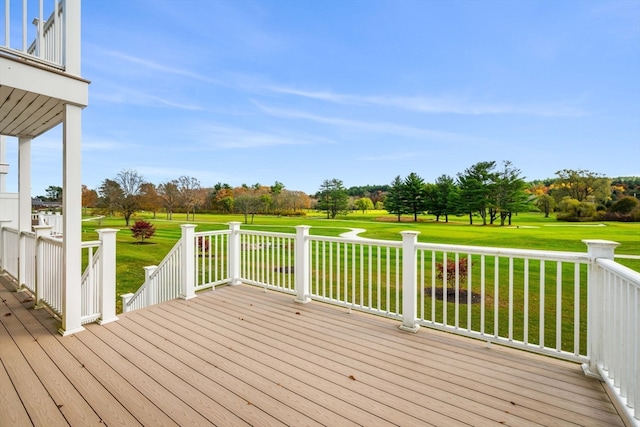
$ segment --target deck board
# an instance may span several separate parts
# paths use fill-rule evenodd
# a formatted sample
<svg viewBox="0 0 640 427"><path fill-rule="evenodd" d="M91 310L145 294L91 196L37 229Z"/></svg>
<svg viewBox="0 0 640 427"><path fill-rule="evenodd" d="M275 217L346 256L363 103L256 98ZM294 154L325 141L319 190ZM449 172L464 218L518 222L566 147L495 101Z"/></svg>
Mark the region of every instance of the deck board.
<svg viewBox="0 0 640 427"><path fill-rule="evenodd" d="M577 364L503 347L424 328L415 334L398 331L399 322L320 303L295 304L292 296L243 285L202 292L195 299L172 301L119 316L120 320L103 326L87 325L85 331L65 338L56 333L60 323L44 310L33 310L24 293L12 292L0 284L0 427L19 425L149 425L198 425L349 426L415 425L616 426L624 425L600 382L585 377Z"/></svg>

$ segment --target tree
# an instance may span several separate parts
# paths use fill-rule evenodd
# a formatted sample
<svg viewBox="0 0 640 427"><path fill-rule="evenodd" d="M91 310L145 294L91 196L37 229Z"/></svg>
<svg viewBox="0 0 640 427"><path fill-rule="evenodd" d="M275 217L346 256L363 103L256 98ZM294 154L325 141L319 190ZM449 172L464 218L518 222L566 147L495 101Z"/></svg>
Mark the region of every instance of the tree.
<svg viewBox="0 0 640 427"><path fill-rule="evenodd" d="M200 182L196 178L187 176L180 176L177 181L177 187L179 195L179 201L181 205L185 210L187 215L187 220L189 220L189 212L193 213L192 219L195 219L195 207L203 203L201 190Z"/></svg>
<svg viewBox="0 0 640 427"><path fill-rule="evenodd" d="M245 223L248 223L248 216L251 215L251 223L253 223L255 214L259 211L263 203L259 189L245 185L234 189L234 204L235 210L243 214L245 219Z"/></svg>
<svg viewBox="0 0 640 427"><path fill-rule="evenodd" d="M388 213L393 214L397 216L397 221L400 222L402 214L407 213L406 207L404 201L404 183L399 175L394 178L391 184L388 192L384 202L385 209Z"/></svg>
<svg viewBox="0 0 640 427"><path fill-rule="evenodd" d="M48 201L55 202L61 202L63 197L63 188L59 186L53 186L53 185L48 187L45 191L47 195L46 198Z"/></svg>
<svg viewBox="0 0 640 427"><path fill-rule="evenodd" d="M232 212L234 207L234 200L233 191L229 184L217 183L214 187L211 194L211 201L212 209L217 212L228 213Z"/></svg>
<svg viewBox="0 0 640 427"><path fill-rule="evenodd" d="M554 199L550 195L546 194L541 194L535 198L535 202L534 203L539 210L545 214L543 217L548 218L550 213L555 207L556 203Z"/></svg>
<svg viewBox="0 0 640 427"><path fill-rule="evenodd" d="M153 224L144 220L136 220L134 224L130 229L134 238L140 240L140 243L144 243L145 239L149 239L154 236L155 232L155 228Z"/></svg>
<svg viewBox="0 0 640 427"><path fill-rule="evenodd" d="M163 205L163 201L161 197L158 193L155 185L151 183L143 183L140 188L140 206L142 210L149 211L153 212L153 218L156 219L156 213L161 209Z"/></svg>
<svg viewBox="0 0 640 427"><path fill-rule="evenodd" d="M277 214L281 211L282 193L285 188L284 184L278 181L277 181L270 187L271 199L271 205L273 214Z"/></svg>
<svg viewBox="0 0 640 427"><path fill-rule="evenodd" d="M404 183L403 202L408 212L413 214L414 218L414 222L417 222L417 218L419 214L423 214L427 209L428 200L427 197L427 191L424 180L415 173L412 172L405 178Z"/></svg>
<svg viewBox="0 0 640 427"><path fill-rule="evenodd" d="M338 179L331 179L323 182L316 196L318 202L317 209L327 213L327 218L334 218L339 214L348 214L348 195L346 190L343 185L342 181Z"/></svg>
<svg viewBox="0 0 640 427"><path fill-rule="evenodd" d="M173 180L158 184L157 191L163 202L167 215L167 219L172 220L173 209L177 206L179 198L178 184L177 180Z"/></svg>
<svg viewBox="0 0 640 427"><path fill-rule="evenodd" d="M122 190L122 197L119 202L119 208L122 213L125 220L126 226L129 226L130 218L136 211L140 209L140 200L139 198L142 184L144 183L143 177L133 170L123 170L118 173L115 180L119 185Z"/></svg>
<svg viewBox="0 0 640 427"><path fill-rule="evenodd" d="M96 191L92 189L88 189L87 185L82 185L82 203L83 211L86 211L87 208L92 208L97 206L98 195Z"/></svg>
<svg viewBox="0 0 640 427"><path fill-rule="evenodd" d="M457 188L454 179L447 175L442 175L437 178L435 184L427 184L427 208L428 212L436 216L436 221L439 221L440 216L445 215L445 222L448 222L449 215L455 213L455 209Z"/></svg>
<svg viewBox="0 0 640 427"><path fill-rule="evenodd" d="M361 210L363 214L368 210L372 210L374 207L373 203L370 198L366 197L358 198L355 202L355 207L359 210Z"/></svg>
<svg viewBox="0 0 640 427"><path fill-rule="evenodd" d="M115 212L119 209L120 204L123 197L123 192L119 183L114 180L105 179L99 188L98 193L99 193L98 206L100 208L109 216L114 216Z"/></svg>
<svg viewBox="0 0 640 427"><path fill-rule="evenodd" d="M478 213L481 217L483 221L483 225L487 225L487 218L488 210L492 202L492 197L495 185L496 175L493 170L495 166L495 161L487 161L483 162L479 162L468 168L462 173L457 173L458 185L460 189L459 206L460 212L466 212L469 216L470 224L473 224L473 213Z"/></svg>
<svg viewBox="0 0 640 427"><path fill-rule="evenodd" d="M525 191L526 187L526 183L521 177L521 171L513 166L510 161L504 161L502 170L497 173L496 178L496 182L494 191L495 195L495 200L493 204L494 209L500 215L500 225L503 227L507 218L510 226L512 214L526 210L529 205L528 200L529 197Z"/></svg>
<svg viewBox="0 0 640 427"><path fill-rule="evenodd" d="M587 170L581 170L564 169L556 172L557 178L553 185L554 191L559 201L566 196L575 199L580 202L586 201L591 197L594 202L605 203L610 196L611 190L611 180L598 173Z"/></svg>

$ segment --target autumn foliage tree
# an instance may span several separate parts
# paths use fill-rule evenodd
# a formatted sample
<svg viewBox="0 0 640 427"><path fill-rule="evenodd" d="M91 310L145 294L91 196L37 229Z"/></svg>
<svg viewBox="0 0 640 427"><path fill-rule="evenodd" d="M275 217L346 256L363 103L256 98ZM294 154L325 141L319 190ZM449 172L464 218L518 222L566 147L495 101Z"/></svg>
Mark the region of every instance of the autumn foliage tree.
<svg viewBox="0 0 640 427"><path fill-rule="evenodd" d="M155 226L149 222L142 220L136 220L134 224L130 229L134 238L138 239L142 244L147 239L149 239L155 235Z"/></svg>

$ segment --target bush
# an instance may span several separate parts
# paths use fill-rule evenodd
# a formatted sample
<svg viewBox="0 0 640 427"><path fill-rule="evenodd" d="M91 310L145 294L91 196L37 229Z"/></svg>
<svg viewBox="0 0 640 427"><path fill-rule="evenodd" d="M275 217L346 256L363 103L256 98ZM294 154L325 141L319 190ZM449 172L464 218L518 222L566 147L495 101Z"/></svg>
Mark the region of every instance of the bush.
<svg viewBox="0 0 640 427"><path fill-rule="evenodd" d="M280 212L281 217L282 216L291 217L300 217L305 216L307 215L305 211L297 210L287 210Z"/></svg>
<svg viewBox="0 0 640 427"><path fill-rule="evenodd" d="M640 201L634 197L630 196L625 196L618 200L613 203L610 208L609 211L613 213L623 214L631 214L634 210L638 209L640 205Z"/></svg>
<svg viewBox="0 0 640 427"><path fill-rule="evenodd" d="M147 239L149 239L155 235L155 229L154 225L144 220L136 220L134 224L130 229L134 238L138 239L142 243Z"/></svg>
<svg viewBox="0 0 640 427"><path fill-rule="evenodd" d="M447 265L446 270L447 280L446 287L455 287L456 271L456 263L454 259L447 259ZM459 283L463 283L467 280L468 264L468 258L459 258L458 265ZM436 263L436 275L438 279L444 279L444 263Z"/></svg>

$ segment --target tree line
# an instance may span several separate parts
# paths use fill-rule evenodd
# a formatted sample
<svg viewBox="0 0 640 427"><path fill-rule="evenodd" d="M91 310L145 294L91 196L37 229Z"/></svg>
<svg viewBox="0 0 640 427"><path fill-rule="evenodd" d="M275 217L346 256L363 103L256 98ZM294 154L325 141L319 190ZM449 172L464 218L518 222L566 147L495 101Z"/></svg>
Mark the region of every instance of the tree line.
<svg viewBox="0 0 640 427"><path fill-rule="evenodd" d="M288 215L303 215L307 209L315 209L326 213L329 219L356 210L364 212L374 209L383 209L396 216L400 222L402 215L409 215L417 222L419 214L433 214L437 221L448 221L451 215L468 217L470 225L479 218L482 224L510 224L513 214L537 208L547 216L554 212L560 220L578 221L591 220L639 220L640 177L623 177L611 179L591 171L566 169L556 172L556 178L526 182L519 169L510 162L483 161L475 164L454 176L442 175L432 183L427 183L415 171L404 177L396 176L390 184L358 186L346 188L341 180L335 178L324 180L314 195L288 189L278 180L271 186L258 184L234 187L220 182L207 189L194 177L184 176L156 184L150 183L134 170L122 170L113 178L104 180L96 190L82 185L82 204L84 209L93 208L111 216L121 214L128 227L131 216L139 210L156 214L163 211L170 220L176 212L186 213L186 220L193 219L196 212L231 213L243 214L247 223L257 214ZM39 197L47 201L61 201L63 188L51 185L46 191L48 195Z"/></svg>

